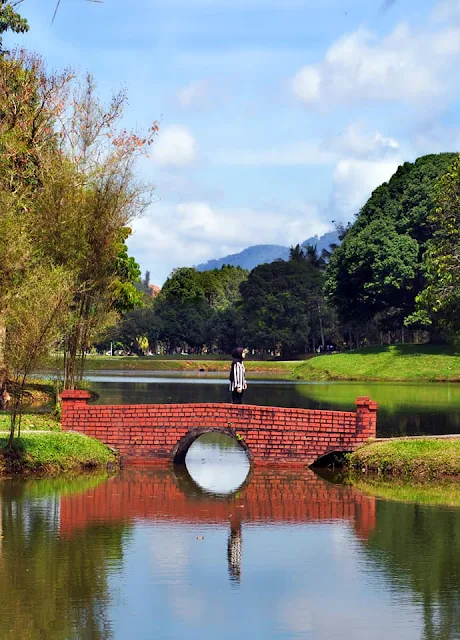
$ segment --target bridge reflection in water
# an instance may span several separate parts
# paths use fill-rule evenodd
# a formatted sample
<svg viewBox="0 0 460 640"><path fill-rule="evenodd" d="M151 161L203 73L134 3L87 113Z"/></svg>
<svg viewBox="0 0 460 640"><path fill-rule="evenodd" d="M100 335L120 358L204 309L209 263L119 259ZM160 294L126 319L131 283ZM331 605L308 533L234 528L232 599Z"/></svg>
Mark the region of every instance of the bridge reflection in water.
<svg viewBox="0 0 460 640"><path fill-rule="evenodd" d="M116 477L96 487L75 495L62 495L60 499L60 531L62 536L70 536L82 529L98 523L132 522L142 520L191 524L213 525L224 524L228 526L227 553L229 575L232 581L239 582L242 574L242 558L244 525L255 523L270 524L343 521L349 522L359 539L366 541L375 527L375 499L361 494L349 486L327 482L310 470L268 469L253 469L237 492L230 495L214 495L202 489L192 478L184 465L167 469L147 469L129 468Z"/></svg>

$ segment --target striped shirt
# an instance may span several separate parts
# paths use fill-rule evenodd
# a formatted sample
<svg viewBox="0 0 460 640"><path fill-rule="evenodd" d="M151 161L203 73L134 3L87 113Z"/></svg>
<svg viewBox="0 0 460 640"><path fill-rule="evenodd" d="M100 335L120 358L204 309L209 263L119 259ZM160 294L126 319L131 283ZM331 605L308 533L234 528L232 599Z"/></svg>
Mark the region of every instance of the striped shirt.
<svg viewBox="0 0 460 640"><path fill-rule="evenodd" d="M239 389L243 390L246 386L245 373L245 368L243 362L236 362L232 363L233 375L230 377L234 378L230 380L230 388L229 386L230 391L235 391L233 390Z"/></svg>

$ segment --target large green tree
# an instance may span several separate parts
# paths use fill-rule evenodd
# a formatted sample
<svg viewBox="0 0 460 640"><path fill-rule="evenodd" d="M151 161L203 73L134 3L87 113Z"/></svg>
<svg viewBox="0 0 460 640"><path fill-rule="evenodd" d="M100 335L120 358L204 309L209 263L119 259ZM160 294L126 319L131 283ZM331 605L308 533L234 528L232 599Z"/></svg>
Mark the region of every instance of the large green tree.
<svg viewBox="0 0 460 640"><path fill-rule="evenodd" d="M283 356L307 352L316 346L315 338L320 332L318 311L322 298L323 277L321 269L302 251L300 253L294 250L289 261L279 260L268 264L260 265L250 272L248 279L241 286L243 324L245 343L248 347L267 352L279 351Z"/></svg>
<svg viewBox="0 0 460 640"><path fill-rule="evenodd" d="M247 277L247 272L239 267L225 265L219 269L200 272L193 268L184 268L176 269L167 280L155 302L154 306L160 340L170 352L182 347L200 351L205 345L210 349L223 344L220 334L225 332L223 321L232 307L239 301L239 286Z"/></svg>
<svg viewBox="0 0 460 640"><path fill-rule="evenodd" d="M460 330L460 161L458 157L449 171L439 180L436 198L436 208L430 217L430 221L434 230L434 234L427 244L427 250L424 257L424 264L426 279L426 286L418 298L419 307L415 316L430 323L435 319L448 331L456 335Z"/></svg>
<svg viewBox="0 0 460 640"><path fill-rule="evenodd" d="M422 258L432 231L430 217L434 209L436 180L446 172L456 156L450 153L423 156L412 163L406 163L400 167L390 180L377 188L358 214L354 223L348 228L342 243L331 255L327 270L326 291L329 299L337 308L341 322L345 325L356 326L376 320L381 329L401 328L405 318L413 312L417 295L423 287Z"/></svg>

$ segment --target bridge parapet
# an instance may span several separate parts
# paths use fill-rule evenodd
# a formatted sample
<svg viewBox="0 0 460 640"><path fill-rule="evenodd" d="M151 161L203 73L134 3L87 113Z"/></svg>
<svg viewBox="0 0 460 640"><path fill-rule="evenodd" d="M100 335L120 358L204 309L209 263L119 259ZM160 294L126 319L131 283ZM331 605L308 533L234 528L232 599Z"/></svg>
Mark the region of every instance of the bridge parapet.
<svg viewBox="0 0 460 640"><path fill-rule="evenodd" d="M104 405L89 405L90 393L81 391L64 391L62 395L62 426L64 430L74 430L96 438L108 445L118 449L126 460L143 462L156 461L172 461L183 463L188 449L196 438L208 431L220 431L236 439L247 452L252 462L259 464L298 464L309 465L330 452L351 451L376 435L377 404L366 397L359 397L356 402L357 412L351 412L211 403L181 404Z"/></svg>

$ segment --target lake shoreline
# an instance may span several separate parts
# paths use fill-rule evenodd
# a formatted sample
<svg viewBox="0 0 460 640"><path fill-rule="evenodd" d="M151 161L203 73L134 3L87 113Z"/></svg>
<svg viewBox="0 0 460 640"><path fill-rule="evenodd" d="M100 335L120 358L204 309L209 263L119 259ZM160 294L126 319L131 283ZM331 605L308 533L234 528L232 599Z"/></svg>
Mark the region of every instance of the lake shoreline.
<svg viewBox="0 0 460 640"><path fill-rule="evenodd" d="M20 438L15 438L12 450L7 450L8 432L0 432L0 478L15 477L50 477L66 473L82 474L91 471L113 470L120 466L119 456L112 450L99 441L77 433L57 431L23 431Z"/></svg>
<svg viewBox="0 0 460 640"><path fill-rule="evenodd" d="M414 437L384 438L371 441L347 456L347 466L350 471L359 473L361 477L384 477L389 480L393 478L397 480L411 478L417 480L426 480L451 479L460 477L460 437L450 436L440 437L430 436Z"/></svg>
<svg viewBox="0 0 460 640"><path fill-rule="evenodd" d="M460 356L454 348L440 345L406 345L401 344L389 346L370 347L348 352L318 355L310 355L300 360L262 360L249 358L244 362L249 380L251 373L265 374L282 379L303 382L325 382L329 381L372 382L460 382ZM122 371L144 371L154 374L162 371L198 373L203 372L228 373L231 360L223 357L195 356L87 356L85 367L86 374L103 370Z"/></svg>

